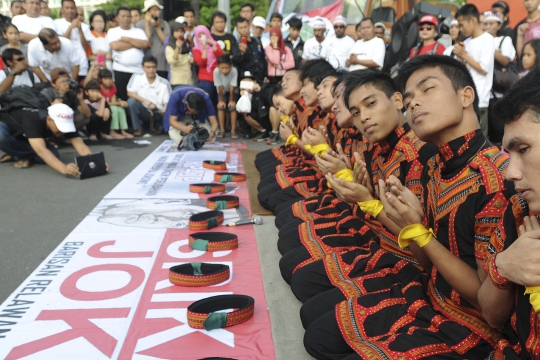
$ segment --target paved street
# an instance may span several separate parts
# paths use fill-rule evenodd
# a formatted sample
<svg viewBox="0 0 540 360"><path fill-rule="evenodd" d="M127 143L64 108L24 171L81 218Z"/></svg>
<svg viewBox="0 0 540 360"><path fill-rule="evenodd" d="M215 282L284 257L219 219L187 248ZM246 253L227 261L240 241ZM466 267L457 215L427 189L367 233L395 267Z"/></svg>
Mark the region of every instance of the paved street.
<svg viewBox="0 0 540 360"><path fill-rule="evenodd" d="M81 181L64 177L45 165L35 165L29 169L14 169L12 163L0 164L0 215L0 261L3 277L0 283L0 303L4 301L102 199L114 187L149 154L168 137L164 136L152 136L149 140L151 145L139 145L130 140L93 143L88 144L94 152L103 151L112 171L107 176ZM276 248L277 230L274 225L274 217L264 217L265 223L255 228L258 243L267 302L269 307L277 359L310 359L303 349L302 340L303 333L298 314L300 303L294 297L289 288L281 278L278 267L279 254ZM62 160L70 163L76 154L72 147L66 147L60 150ZM249 150L263 150L269 147L265 144L247 140Z"/></svg>

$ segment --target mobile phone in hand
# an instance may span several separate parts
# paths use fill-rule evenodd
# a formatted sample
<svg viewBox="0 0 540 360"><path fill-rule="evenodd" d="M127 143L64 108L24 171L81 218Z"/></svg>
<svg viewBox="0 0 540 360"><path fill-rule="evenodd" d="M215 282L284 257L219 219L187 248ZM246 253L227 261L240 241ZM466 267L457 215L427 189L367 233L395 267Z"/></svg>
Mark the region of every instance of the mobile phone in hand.
<svg viewBox="0 0 540 360"><path fill-rule="evenodd" d="M246 37L242 37L241 39L241 43L245 45L247 44L247 38Z"/></svg>
<svg viewBox="0 0 540 360"><path fill-rule="evenodd" d="M104 65L106 60L105 55L106 54L98 54L97 57L97 64L98 66L102 66Z"/></svg>
<svg viewBox="0 0 540 360"><path fill-rule="evenodd" d="M207 41L207 39L206 35L202 35L200 39L201 39L201 43L203 43L200 45L205 45Z"/></svg>

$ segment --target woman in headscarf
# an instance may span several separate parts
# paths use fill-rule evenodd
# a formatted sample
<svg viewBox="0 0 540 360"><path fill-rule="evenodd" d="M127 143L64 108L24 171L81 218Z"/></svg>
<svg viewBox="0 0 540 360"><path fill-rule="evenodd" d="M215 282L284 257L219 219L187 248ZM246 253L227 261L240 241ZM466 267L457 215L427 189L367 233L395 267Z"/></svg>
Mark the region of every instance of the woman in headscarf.
<svg viewBox="0 0 540 360"><path fill-rule="evenodd" d="M272 27L270 30L270 44L264 48L268 65L268 78L270 79L270 83L275 84L281 81L286 71L295 67L294 57L291 50L285 45L282 33L279 27Z"/></svg>
<svg viewBox="0 0 540 360"><path fill-rule="evenodd" d="M189 61L189 56L190 46L189 42L184 40L185 30L182 24L176 22L171 25L171 32L172 36L169 40L167 46L166 44L165 53L166 59L170 66L170 82L173 89L178 86L189 85L192 83L192 78L191 67Z"/></svg>
<svg viewBox="0 0 540 360"><path fill-rule="evenodd" d="M216 41L212 37L207 27L199 24L194 30L196 42L197 45L192 50L193 57L199 68L198 76L199 82L199 87L209 94L214 105L214 107L217 103L217 94L214 82L213 73L218 64L217 59L223 54L222 50Z"/></svg>

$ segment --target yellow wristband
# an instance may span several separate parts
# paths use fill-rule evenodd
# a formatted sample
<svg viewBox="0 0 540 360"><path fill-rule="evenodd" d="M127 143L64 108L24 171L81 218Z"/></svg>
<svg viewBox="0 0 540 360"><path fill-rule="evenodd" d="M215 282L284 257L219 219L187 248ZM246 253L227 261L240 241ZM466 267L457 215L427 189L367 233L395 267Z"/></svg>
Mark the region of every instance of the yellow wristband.
<svg viewBox="0 0 540 360"><path fill-rule="evenodd" d="M309 150L313 155L317 155L321 157L325 155L327 149L331 149L330 145L329 145L325 143L324 144L320 144L313 146L311 146Z"/></svg>
<svg viewBox="0 0 540 360"><path fill-rule="evenodd" d="M287 139L285 144L286 146L293 145L300 139L294 134L291 134Z"/></svg>
<svg viewBox="0 0 540 360"><path fill-rule="evenodd" d="M335 177L351 182L354 178L354 174L353 171L347 168L345 168L335 173Z"/></svg>
<svg viewBox="0 0 540 360"><path fill-rule="evenodd" d="M370 214L371 216L376 218L383 209L383 205L381 201L379 200L370 200L368 201L362 202L358 202L358 204L361 210L366 213Z"/></svg>
<svg viewBox="0 0 540 360"><path fill-rule="evenodd" d="M416 242L421 248L428 244L435 235L432 229L427 229L421 224L414 224L404 227L400 232L398 239L398 243L401 248L405 248L412 242Z"/></svg>
<svg viewBox="0 0 540 360"><path fill-rule="evenodd" d="M526 287L525 292L525 294L530 294L530 298L529 300L536 313L540 312L540 286L535 286L531 287Z"/></svg>

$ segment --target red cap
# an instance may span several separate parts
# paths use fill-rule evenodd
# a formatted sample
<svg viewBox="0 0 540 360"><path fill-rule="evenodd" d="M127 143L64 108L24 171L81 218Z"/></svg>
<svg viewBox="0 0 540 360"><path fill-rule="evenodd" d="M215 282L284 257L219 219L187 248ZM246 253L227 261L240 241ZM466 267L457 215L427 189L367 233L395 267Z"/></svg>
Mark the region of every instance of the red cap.
<svg viewBox="0 0 540 360"><path fill-rule="evenodd" d="M438 27L439 24L437 18L433 15L428 14L421 17L420 21L417 23L420 24L427 23L432 24L437 27Z"/></svg>

